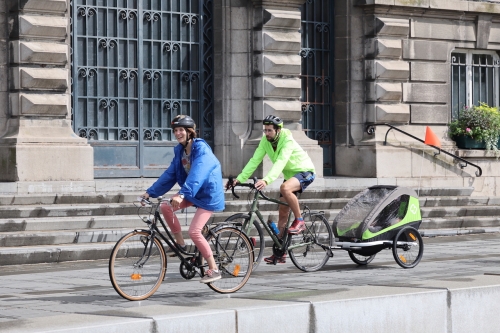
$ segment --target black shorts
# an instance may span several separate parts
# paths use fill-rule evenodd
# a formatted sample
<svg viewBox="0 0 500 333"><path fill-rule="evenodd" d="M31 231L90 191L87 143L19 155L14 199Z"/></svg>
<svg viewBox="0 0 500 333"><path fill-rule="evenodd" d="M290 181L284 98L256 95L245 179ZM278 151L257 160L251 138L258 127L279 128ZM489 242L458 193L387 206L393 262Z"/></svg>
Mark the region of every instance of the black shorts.
<svg viewBox="0 0 500 333"><path fill-rule="evenodd" d="M311 172L307 171L305 172L301 172L293 176L294 178L298 179L301 187L301 189L293 193L301 193L313 182L315 178L315 174ZM280 197L282 197L281 193L280 192Z"/></svg>

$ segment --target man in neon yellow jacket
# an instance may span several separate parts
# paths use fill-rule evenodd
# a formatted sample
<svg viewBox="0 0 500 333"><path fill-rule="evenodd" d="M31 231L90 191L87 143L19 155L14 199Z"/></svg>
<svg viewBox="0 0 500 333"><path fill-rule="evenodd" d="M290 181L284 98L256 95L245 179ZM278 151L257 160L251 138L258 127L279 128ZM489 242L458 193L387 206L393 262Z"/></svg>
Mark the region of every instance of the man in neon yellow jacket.
<svg viewBox="0 0 500 333"><path fill-rule="evenodd" d="M284 200L289 204L289 208L283 205L279 205L279 215L278 226L281 237L285 231L289 210L290 208L296 218L288 230L288 233L295 234L305 230L305 224L302 218L296 192L300 193L308 187L315 179L315 169L313 163L308 155L293 138L291 132L287 129L283 129L283 121L278 117L271 115L263 119L264 129L264 134L253 156L232 184L227 183L226 188L232 185L245 182L253 173L260 164L267 153L273 164L273 166L266 176L255 184L256 189L262 190L269 184L278 178L281 173L283 173L285 180L280 187L280 193ZM263 259L269 263L285 263L285 256L278 258L273 256Z"/></svg>

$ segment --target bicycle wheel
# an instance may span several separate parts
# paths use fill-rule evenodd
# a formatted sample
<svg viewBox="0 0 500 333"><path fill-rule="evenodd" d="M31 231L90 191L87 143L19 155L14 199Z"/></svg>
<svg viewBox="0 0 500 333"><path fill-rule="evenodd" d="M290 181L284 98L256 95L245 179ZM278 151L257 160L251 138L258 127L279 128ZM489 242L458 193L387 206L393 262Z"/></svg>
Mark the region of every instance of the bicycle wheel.
<svg viewBox="0 0 500 333"><path fill-rule="evenodd" d="M370 263L375 257L377 255L366 256L355 253L351 251L348 251L349 256L353 262L359 265L366 265Z"/></svg>
<svg viewBox="0 0 500 333"><path fill-rule="evenodd" d="M392 250L394 258L398 265L404 268L412 268L416 266L422 258L423 254L423 241L419 231L412 227L406 227L399 231L394 239L393 246Z"/></svg>
<svg viewBox="0 0 500 333"><path fill-rule="evenodd" d="M254 264L252 270L254 272L262 260L264 255L265 243L264 232L259 222L255 220L253 222L253 227L250 234L248 235L254 247ZM250 219L249 215L240 213L231 216L226 219L225 222L229 222L237 228L241 230L242 225Z"/></svg>
<svg viewBox="0 0 500 333"><path fill-rule="evenodd" d="M133 231L120 239L113 248L110 258L109 265L109 274L111 282L114 288L119 295L129 300L143 300L149 297L158 289L162 282L166 272L167 264L167 260L164 249L159 239L156 238L152 239L148 231Z"/></svg>
<svg viewBox="0 0 500 333"><path fill-rule="evenodd" d="M302 215L307 229L297 235L293 235L289 247L293 247L289 251L290 258L295 266L302 271L310 272L319 270L325 265L332 253L330 248L332 245L333 240L331 228L326 219L323 215L311 214Z"/></svg>
<svg viewBox="0 0 500 333"><path fill-rule="evenodd" d="M213 282L208 284L210 288L219 293L232 293L242 288L248 280L251 274L254 260L253 255L252 246L248 237L239 229L231 227L224 227L214 231L208 236L207 240L212 250L215 261L222 276L222 278Z"/></svg>

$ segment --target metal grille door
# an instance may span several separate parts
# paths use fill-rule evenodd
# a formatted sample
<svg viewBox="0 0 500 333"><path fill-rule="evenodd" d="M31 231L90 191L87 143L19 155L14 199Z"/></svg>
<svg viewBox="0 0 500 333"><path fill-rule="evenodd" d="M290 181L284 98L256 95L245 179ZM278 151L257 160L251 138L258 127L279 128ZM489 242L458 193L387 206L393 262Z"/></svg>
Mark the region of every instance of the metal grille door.
<svg viewBox="0 0 500 333"><path fill-rule="evenodd" d="M301 98L303 115L302 122L303 128L310 139L317 140L323 149L324 175L329 176L335 174L334 147L334 130L333 83L333 9L334 1L328 0L307 0L302 7L302 46L300 54L302 58L302 94Z"/></svg>
<svg viewBox="0 0 500 333"><path fill-rule="evenodd" d="M75 133L88 139L94 150L95 177L156 177L167 167L173 156L173 148L177 143L170 128L171 119L180 114L190 115L197 123L198 135L213 145L213 97L212 0L77 0L72 2L72 30L73 124Z"/></svg>

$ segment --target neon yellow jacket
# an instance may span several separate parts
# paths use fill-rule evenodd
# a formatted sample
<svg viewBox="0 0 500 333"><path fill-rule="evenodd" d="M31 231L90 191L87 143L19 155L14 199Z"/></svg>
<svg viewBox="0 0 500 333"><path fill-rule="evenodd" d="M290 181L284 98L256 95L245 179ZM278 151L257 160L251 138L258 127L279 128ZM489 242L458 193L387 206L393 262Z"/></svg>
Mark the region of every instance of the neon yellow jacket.
<svg viewBox="0 0 500 333"><path fill-rule="evenodd" d="M282 172L286 181L298 173L307 171L316 172L312 161L308 155L293 138L292 133L287 129L282 128L276 151L273 150L271 143L267 140L264 134L254 154L237 178L240 183L246 182L260 164L267 153L274 166L263 179L268 184L277 179Z"/></svg>

